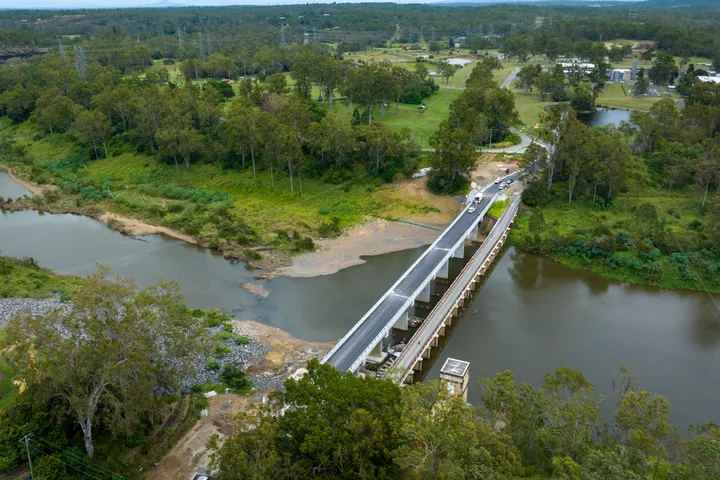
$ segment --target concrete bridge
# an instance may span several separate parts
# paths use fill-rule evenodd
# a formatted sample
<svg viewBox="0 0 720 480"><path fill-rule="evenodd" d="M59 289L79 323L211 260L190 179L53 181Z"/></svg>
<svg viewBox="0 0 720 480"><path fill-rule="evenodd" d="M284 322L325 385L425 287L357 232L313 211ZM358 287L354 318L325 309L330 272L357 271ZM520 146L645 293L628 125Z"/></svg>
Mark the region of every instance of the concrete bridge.
<svg viewBox="0 0 720 480"><path fill-rule="evenodd" d="M499 191L499 185L493 184L482 190L480 202L476 205L467 206L437 239L336 345L323 359L323 363L327 363L339 370L357 372L368 358L380 363L387 356L383 349L383 340L390 336L391 329L407 330L409 313L416 301L429 302L431 283L436 278L448 278L450 258L463 258L466 239L477 239L480 224L486 216ZM504 180L517 179L517 173L507 176Z"/></svg>

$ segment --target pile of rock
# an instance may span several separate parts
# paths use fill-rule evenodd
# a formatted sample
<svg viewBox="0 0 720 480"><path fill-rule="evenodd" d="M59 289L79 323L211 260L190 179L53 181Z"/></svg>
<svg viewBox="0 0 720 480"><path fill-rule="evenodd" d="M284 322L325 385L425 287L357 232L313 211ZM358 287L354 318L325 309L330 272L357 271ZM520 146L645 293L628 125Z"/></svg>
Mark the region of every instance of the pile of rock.
<svg viewBox="0 0 720 480"><path fill-rule="evenodd" d="M70 303L60 301L59 295L53 295L52 297L43 299L13 297L9 298L0 298L0 326L4 326L14 317L18 315L29 315L33 317L44 315L56 309L60 308L66 310L70 308Z"/></svg>
<svg viewBox="0 0 720 480"><path fill-rule="evenodd" d="M220 368L216 370L208 369L207 364L208 358L202 355L198 355L194 361L193 373L183 380L182 384L184 388L189 388L196 384L209 383L221 383L219 375L223 368L228 365L234 366L244 370L250 365L257 364L262 362L268 350L267 346L256 339L251 337L246 337L248 341L247 344L241 344L236 341L241 336L232 331L232 337L224 340L217 340L217 344L224 346L229 348L229 352L220 358L216 358ZM224 333L223 324L216 327L208 328L209 335L214 338L219 334Z"/></svg>

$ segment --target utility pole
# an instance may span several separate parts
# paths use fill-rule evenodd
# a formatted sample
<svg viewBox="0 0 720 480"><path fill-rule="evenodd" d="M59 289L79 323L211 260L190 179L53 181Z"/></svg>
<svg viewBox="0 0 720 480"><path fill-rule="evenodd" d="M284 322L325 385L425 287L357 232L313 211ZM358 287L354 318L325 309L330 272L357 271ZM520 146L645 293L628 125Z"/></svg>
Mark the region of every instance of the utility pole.
<svg viewBox="0 0 720 480"><path fill-rule="evenodd" d="M28 456L28 461L31 477L32 480L34 480L34 475L31 457L29 447L30 434L28 434L20 440L25 443L27 456Z"/></svg>
<svg viewBox="0 0 720 480"><path fill-rule="evenodd" d="M493 128L490 128L489 131L490 132L489 137L489 147L487 148L492 148L492 136Z"/></svg>

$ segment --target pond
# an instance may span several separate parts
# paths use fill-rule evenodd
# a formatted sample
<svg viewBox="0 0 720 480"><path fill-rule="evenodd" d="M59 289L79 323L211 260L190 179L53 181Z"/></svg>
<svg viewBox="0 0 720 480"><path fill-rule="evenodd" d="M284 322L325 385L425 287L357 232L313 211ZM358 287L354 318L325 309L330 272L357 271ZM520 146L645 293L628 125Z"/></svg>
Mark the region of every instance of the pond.
<svg viewBox="0 0 720 480"><path fill-rule="evenodd" d="M617 126L619 126L622 121L630 122L630 116L633 110L621 109L598 108L595 112L587 113L578 113L577 118L589 126L602 126L610 124Z"/></svg>

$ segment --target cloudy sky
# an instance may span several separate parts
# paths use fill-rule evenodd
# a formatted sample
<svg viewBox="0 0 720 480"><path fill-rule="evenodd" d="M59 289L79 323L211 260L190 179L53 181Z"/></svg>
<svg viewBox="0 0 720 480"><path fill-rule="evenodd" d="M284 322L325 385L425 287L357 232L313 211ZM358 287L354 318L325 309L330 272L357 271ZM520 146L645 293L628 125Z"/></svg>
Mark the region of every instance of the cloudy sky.
<svg viewBox="0 0 720 480"><path fill-rule="evenodd" d="M108 8L131 7L160 6L212 6L235 5L265 5L319 3L331 3L331 0L324 1L312 0L23 0L0 0L0 8L8 9L29 8ZM417 0L402 0L395 3L429 3L429 1ZM354 3L365 2L374 0L342 0L342 3Z"/></svg>

